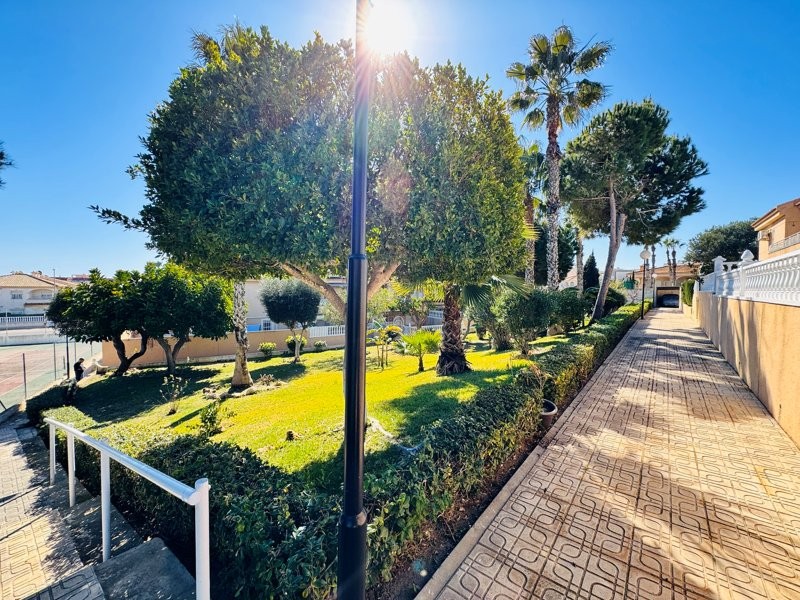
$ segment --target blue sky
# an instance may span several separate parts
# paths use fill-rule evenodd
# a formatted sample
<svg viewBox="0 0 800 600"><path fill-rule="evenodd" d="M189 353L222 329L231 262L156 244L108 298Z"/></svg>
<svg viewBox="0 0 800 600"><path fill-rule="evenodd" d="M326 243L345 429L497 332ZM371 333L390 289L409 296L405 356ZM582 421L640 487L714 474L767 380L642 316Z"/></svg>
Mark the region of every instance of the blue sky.
<svg viewBox="0 0 800 600"><path fill-rule="evenodd" d="M193 60L189 42L192 31L214 32L237 19L245 25L267 25L278 38L300 45L317 30L329 40L353 35L354 0L234 1L185 0L124 2L31 0L3 3L0 25L3 50L0 54L0 139L17 165L2 174L7 183L0 196L0 272L56 269L59 274L83 273L95 265L107 273L119 268L139 268L154 255L145 249L146 236L101 223L86 207L96 203L134 214L143 202L143 187L124 173L141 147L138 138L146 133L148 112L162 99L180 67ZM513 90L503 73L511 62L525 59L528 39L533 33L549 33L559 24L569 24L581 40L604 39L612 41L615 52L594 77L612 87L607 103L651 97L671 111L673 132L691 136L711 170L703 180L708 209L685 220L675 235L684 241L709 226L762 214L775 205L800 195L800 118L797 113L800 83L796 37L800 27L800 3L790 0L765 3L693 1L548 1L408 0L415 23L408 50L428 65L449 59L463 63L473 75L488 74L493 87ZM639 248L622 248L616 265L623 267L638 264ZM606 239L588 244L604 260ZM543 133L525 131L528 140L543 139ZM576 132L566 130L564 142Z"/></svg>

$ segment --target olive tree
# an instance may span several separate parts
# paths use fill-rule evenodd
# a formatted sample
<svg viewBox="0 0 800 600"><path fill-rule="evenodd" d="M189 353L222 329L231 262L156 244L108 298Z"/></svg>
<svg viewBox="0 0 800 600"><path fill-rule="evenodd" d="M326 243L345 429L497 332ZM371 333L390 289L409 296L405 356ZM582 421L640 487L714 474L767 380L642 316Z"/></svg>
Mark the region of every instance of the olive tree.
<svg viewBox="0 0 800 600"><path fill-rule="evenodd" d="M321 298L321 294L306 284L296 279L272 279L265 281L260 293L262 303L271 321L286 325L290 330L294 341L294 363L299 361L301 342L307 328L311 326L317 319ZM295 333L298 326L301 330L299 336Z"/></svg>

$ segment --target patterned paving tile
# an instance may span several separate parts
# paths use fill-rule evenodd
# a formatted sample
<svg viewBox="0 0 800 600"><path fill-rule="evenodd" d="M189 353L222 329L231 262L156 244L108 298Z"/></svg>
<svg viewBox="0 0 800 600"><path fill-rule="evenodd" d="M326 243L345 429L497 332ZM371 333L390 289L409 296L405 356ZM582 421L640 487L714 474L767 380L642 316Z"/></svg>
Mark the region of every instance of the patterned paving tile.
<svg viewBox="0 0 800 600"><path fill-rule="evenodd" d="M687 600L735 598L800 600L800 452L699 329L677 311L659 310L635 326L582 392L538 459L527 461L519 484L500 496L505 499L488 525L464 540L419 597L423 598L506 598L657 599Z"/></svg>

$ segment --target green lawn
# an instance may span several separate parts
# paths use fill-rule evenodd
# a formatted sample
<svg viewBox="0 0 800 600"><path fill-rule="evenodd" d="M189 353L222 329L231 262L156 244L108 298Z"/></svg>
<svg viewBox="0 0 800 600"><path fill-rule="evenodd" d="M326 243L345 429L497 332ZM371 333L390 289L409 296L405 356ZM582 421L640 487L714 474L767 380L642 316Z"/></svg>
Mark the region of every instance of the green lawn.
<svg viewBox="0 0 800 600"><path fill-rule="evenodd" d="M212 439L229 441L252 450L268 463L285 470L310 477L318 483L334 483L340 479L341 446L343 438L342 350L303 354L301 364L295 365L283 357L250 361L254 380L268 373L285 383L276 389L222 401L224 430ZM478 389L508 379L516 352L492 352L485 343L469 344L468 357L475 371L456 377L438 377L433 369L436 355L426 356L426 372L417 373L417 358L392 354L390 366L381 371L371 350L367 380L367 413L404 445L415 445L424 426L450 415L458 403L469 400ZM208 365L180 367L180 374L190 383L174 415L167 415L168 407L159 393L164 374L163 369L145 369L122 378L106 377L88 381L79 395L77 408L98 423L90 433L102 436L103 431L120 423L172 430L179 434L198 430L200 410L210 402L202 393L203 388L215 386L225 390L232 373L232 362ZM368 427L366 439L368 464L379 462L398 450L376 428ZM287 433L294 432L295 441L286 441ZM538 341L544 346L547 338Z"/></svg>

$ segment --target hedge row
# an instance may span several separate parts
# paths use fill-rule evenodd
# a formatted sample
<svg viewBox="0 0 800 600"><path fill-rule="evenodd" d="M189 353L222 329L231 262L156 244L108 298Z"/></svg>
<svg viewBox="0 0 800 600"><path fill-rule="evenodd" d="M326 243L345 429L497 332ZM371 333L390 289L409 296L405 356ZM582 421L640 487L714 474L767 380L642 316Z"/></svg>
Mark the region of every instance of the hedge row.
<svg viewBox="0 0 800 600"><path fill-rule="evenodd" d="M111 445L185 482L208 476L211 483L211 528L214 598L327 597L335 588L339 496L309 489L290 475L268 465L251 452L228 443L213 443L199 436L174 436L161 430L156 432L120 425L103 433ZM405 547L459 500L474 494L493 479L497 469L537 432L542 396L546 389L560 405L611 350L636 317L638 309L624 308L570 337L568 341L539 359L544 378L530 376L533 371L525 368L514 377L514 383L483 389L469 403L460 404L452 418L434 423L425 431L417 452L400 459L396 466L378 474L368 472L365 478L365 502L371 521L369 526L370 578L373 583L389 577L393 566ZM193 514L191 509L142 479L112 464L112 488L115 504L136 513L150 530L178 548L184 548L191 564L193 537ZM49 416L89 431L98 424L70 405L49 410L32 400L30 414ZM81 444L76 444L77 473L90 489L98 487L99 457ZM59 436L59 455L64 456L63 440Z"/></svg>

